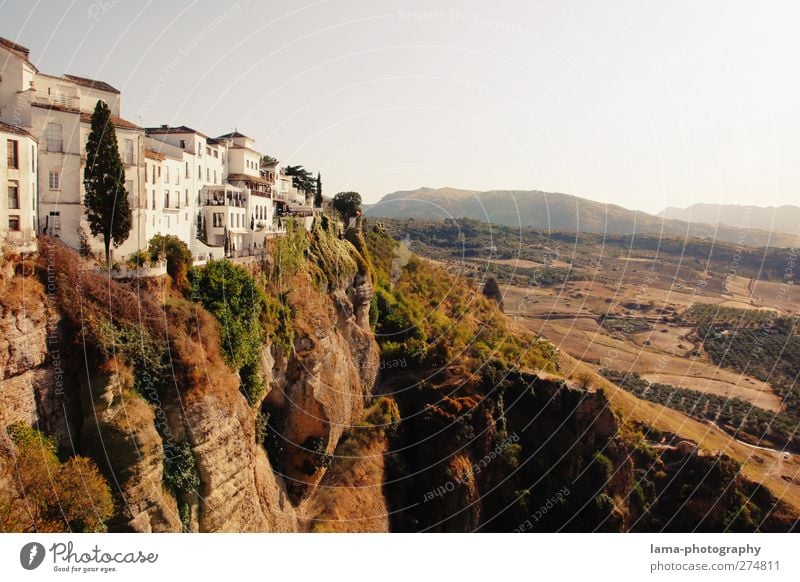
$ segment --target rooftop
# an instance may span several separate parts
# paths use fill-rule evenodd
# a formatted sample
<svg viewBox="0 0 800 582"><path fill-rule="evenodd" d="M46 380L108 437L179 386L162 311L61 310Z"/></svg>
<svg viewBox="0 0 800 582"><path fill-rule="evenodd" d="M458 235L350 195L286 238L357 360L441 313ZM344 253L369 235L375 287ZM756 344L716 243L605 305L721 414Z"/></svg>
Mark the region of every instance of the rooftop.
<svg viewBox="0 0 800 582"><path fill-rule="evenodd" d="M270 182L260 177L243 174L228 174L228 182L251 182L270 186L271 182Z"/></svg>
<svg viewBox="0 0 800 582"><path fill-rule="evenodd" d="M102 91L111 93L120 94L120 91L105 82L75 75L65 74L64 78L73 82L79 85Z"/></svg>
<svg viewBox="0 0 800 582"><path fill-rule="evenodd" d="M25 60L32 68L38 72L38 69L30 62L29 57L30 52L28 48L23 46L8 39L0 37L0 46L4 47L9 50L16 54Z"/></svg>
<svg viewBox="0 0 800 582"><path fill-rule="evenodd" d="M247 136L237 131L236 131L221 135L216 138L219 140L224 139L241 138L252 139Z"/></svg>
<svg viewBox="0 0 800 582"><path fill-rule="evenodd" d="M145 132L148 134L195 134L205 138L208 137L204 134L187 126L182 125L182 126L171 127L167 125L162 125L158 127L145 128Z"/></svg>
<svg viewBox="0 0 800 582"><path fill-rule="evenodd" d="M0 132L10 133L24 136L33 138L34 139L32 135L24 129L17 126L0 121Z"/></svg>
<svg viewBox="0 0 800 582"><path fill-rule="evenodd" d="M113 125L118 128L133 129L143 129L132 122L129 121L117 116L112 115L111 118ZM80 115L81 121L87 123L91 123L92 117L92 113L82 112Z"/></svg>
<svg viewBox="0 0 800 582"><path fill-rule="evenodd" d="M150 159L161 160L166 159L166 155L158 151L149 148L145 148L144 153L145 157Z"/></svg>
<svg viewBox="0 0 800 582"><path fill-rule="evenodd" d="M29 56L30 50L23 46L5 38L0 37L0 45L4 46L10 50L18 53L22 56L27 59Z"/></svg>

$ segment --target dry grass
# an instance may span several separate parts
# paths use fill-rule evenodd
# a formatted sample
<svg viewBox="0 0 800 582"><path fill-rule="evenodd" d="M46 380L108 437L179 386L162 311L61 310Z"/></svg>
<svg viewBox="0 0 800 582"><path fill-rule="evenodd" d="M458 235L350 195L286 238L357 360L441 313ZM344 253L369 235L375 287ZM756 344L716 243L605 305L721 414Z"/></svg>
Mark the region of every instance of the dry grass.
<svg viewBox="0 0 800 582"><path fill-rule="evenodd" d="M753 482L764 485L778 498L791 506L800 514L800 456L792 455L786 460L780 452L761 449L736 441L732 436L713 425L695 420L682 413L658 404L641 400L599 375L590 366L562 353L561 364L565 374L571 378L590 376L596 388L603 389L613 409L623 421L642 422L664 432L670 432L695 442L705 451L724 453L742 465L741 473Z"/></svg>

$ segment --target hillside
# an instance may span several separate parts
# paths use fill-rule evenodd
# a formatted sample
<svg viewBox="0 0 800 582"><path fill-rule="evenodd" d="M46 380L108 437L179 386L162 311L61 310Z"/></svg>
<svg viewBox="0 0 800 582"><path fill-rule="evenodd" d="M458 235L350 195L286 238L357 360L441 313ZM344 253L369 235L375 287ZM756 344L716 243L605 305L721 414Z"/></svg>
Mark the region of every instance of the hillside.
<svg viewBox="0 0 800 582"><path fill-rule="evenodd" d="M622 417L612 398L641 402L597 376L575 375L552 343L504 313L468 280L416 256L381 229L345 230L327 215L309 232L292 228L253 263L214 261L157 279L111 282L89 262L56 241L43 239L38 259L7 258L0 271L0 327L7 342L0 349L0 500L0 531L242 532L347 531L788 531L797 520L796 495L784 502L777 478L768 479L718 448L703 448L700 435L684 435L682 423L656 426L656 420ZM76 473L89 477L87 492L76 487ZM69 515L60 516L57 500L68 501ZM49 472L59 476L53 485L40 477ZM37 499L36 512L23 509Z"/></svg>
<svg viewBox="0 0 800 582"><path fill-rule="evenodd" d="M719 223L730 227L765 230L800 235L800 207L792 205L772 206L766 207L725 204L708 204L698 203L685 208L669 207L658 214L659 217L695 223L715 224Z"/></svg>
<svg viewBox="0 0 800 582"><path fill-rule="evenodd" d="M707 238L751 246L793 246L793 236L754 229L743 234L740 229L725 225L717 226L664 218L567 194L537 191L501 190L481 192L451 188L432 189L423 187L416 190L395 192L384 196L380 201L365 210L367 216L387 218L427 218L431 219L468 218L498 225L532 227L538 229L614 234L660 234L684 237L689 236Z"/></svg>

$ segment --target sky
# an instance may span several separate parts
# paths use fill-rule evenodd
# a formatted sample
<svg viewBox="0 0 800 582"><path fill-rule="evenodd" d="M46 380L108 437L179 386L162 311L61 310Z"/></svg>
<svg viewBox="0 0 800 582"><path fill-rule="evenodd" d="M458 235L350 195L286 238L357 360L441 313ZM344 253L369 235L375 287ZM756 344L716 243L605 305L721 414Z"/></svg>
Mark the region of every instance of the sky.
<svg viewBox="0 0 800 582"><path fill-rule="evenodd" d="M357 190L368 203L387 193L424 186L475 189L532 189L563 192L650 212L699 202L768 205L800 203L800 77L798 73L800 1L691 1L451 0L397 1L373 0L165 1L125 0L0 0L0 35L29 47L33 64L48 74L70 73L104 80L122 91L122 116L143 126L188 125L212 137L236 129L254 138L260 151L321 173L326 196L343 190Z"/></svg>

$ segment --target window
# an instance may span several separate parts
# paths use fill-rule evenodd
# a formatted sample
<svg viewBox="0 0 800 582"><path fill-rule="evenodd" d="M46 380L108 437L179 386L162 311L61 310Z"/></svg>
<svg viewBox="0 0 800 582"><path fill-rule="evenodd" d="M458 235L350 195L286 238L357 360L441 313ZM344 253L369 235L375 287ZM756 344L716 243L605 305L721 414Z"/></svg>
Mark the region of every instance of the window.
<svg viewBox="0 0 800 582"><path fill-rule="evenodd" d="M146 162L145 167L144 177L145 183L148 183L148 170L149 166Z"/></svg>
<svg viewBox="0 0 800 582"><path fill-rule="evenodd" d="M36 163L36 155L35 146L31 145L31 170L32 172L36 172L35 161Z"/></svg>
<svg viewBox="0 0 800 582"><path fill-rule="evenodd" d="M219 154L218 150L215 149L213 153L214 157L214 158L218 158L219 157L218 153Z"/></svg>
<svg viewBox="0 0 800 582"><path fill-rule="evenodd" d="M9 218L8 227L10 231L19 231L20 229L20 220L19 216L9 216Z"/></svg>
<svg viewBox="0 0 800 582"><path fill-rule="evenodd" d="M169 183L169 166L165 166L164 170L165 172L165 182L168 183Z"/></svg>
<svg viewBox="0 0 800 582"><path fill-rule="evenodd" d="M217 228L223 226L223 214L221 213L213 213L212 218L213 227Z"/></svg>
<svg viewBox="0 0 800 582"><path fill-rule="evenodd" d="M18 146L18 141L9 139L7 142L7 167L11 169L19 169Z"/></svg>
<svg viewBox="0 0 800 582"><path fill-rule="evenodd" d="M169 191L165 191L164 194L163 207L165 208L169 208Z"/></svg>
<svg viewBox="0 0 800 582"><path fill-rule="evenodd" d="M202 178L201 167L202 166L198 165L197 170L197 179L201 179Z"/></svg>
<svg viewBox="0 0 800 582"><path fill-rule="evenodd" d="M208 146L206 146L206 154L210 156L211 154L211 148Z"/></svg>
<svg viewBox="0 0 800 582"><path fill-rule="evenodd" d="M210 182L210 171L207 167L206 172L206 181L209 182Z"/></svg>
<svg viewBox="0 0 800 582"><path fill-rule="evenodd" d="M62 124L49 122L47 125L45 133L45 138L47 142L47 151L52 152L63 152Z"/></svg>
<svg viewBox="0 0 800 582"><path fill-rule="evenodd" d="M190 178L189 161L185 162L185 178L188 179Z"/></svg>
<svg viewBox="0 0 800 582"><path fill-rule="evenodd" d="M180 146L183 150L186 147L185 140L180 140Z"/></svg>
<svg viewBox="0 0 800 582"><path fill-rule="evenodd" d="M125 148L124 163L129 165L134 163L134 144L133 140L129 139L125 139L124 144Z"/></svg>
<svg viewBox="0 0 800 582"><path fill-rule="evenodd" d="M60 172L49 171L49 190L60 190Z"/></svg>
<svg viewBox="0 0 800 582"><path fill-rule="evenodd" d="M214 183L217 183L217 172L218 171L214 170Z"/></svg>
<svg viewBox="0 0 800 582"><path fill-rule="evenodd" d="M189 192L187 188L185 191L185 205L188 206L189 204Z"/></svg>
<svg viewBox="0 0 800 582"><path fill-rule="evenodd" d="M8 209L20 209L19 193L19 189L17 184L9 184L8 189Z"/></svg>
<svg viewBox="0 0 800 582"><path fill-rule="evenodd" d="M154 190L152 190L152 210L156 210L156 191Z"/></svg>
<svg viewBox="0 0 800 582"><path fill-rule="evenodd" d="M51 211L47 218L46 227L49 227L49 231L53 237L58 237L60 233L60 211Z"/></svg>

